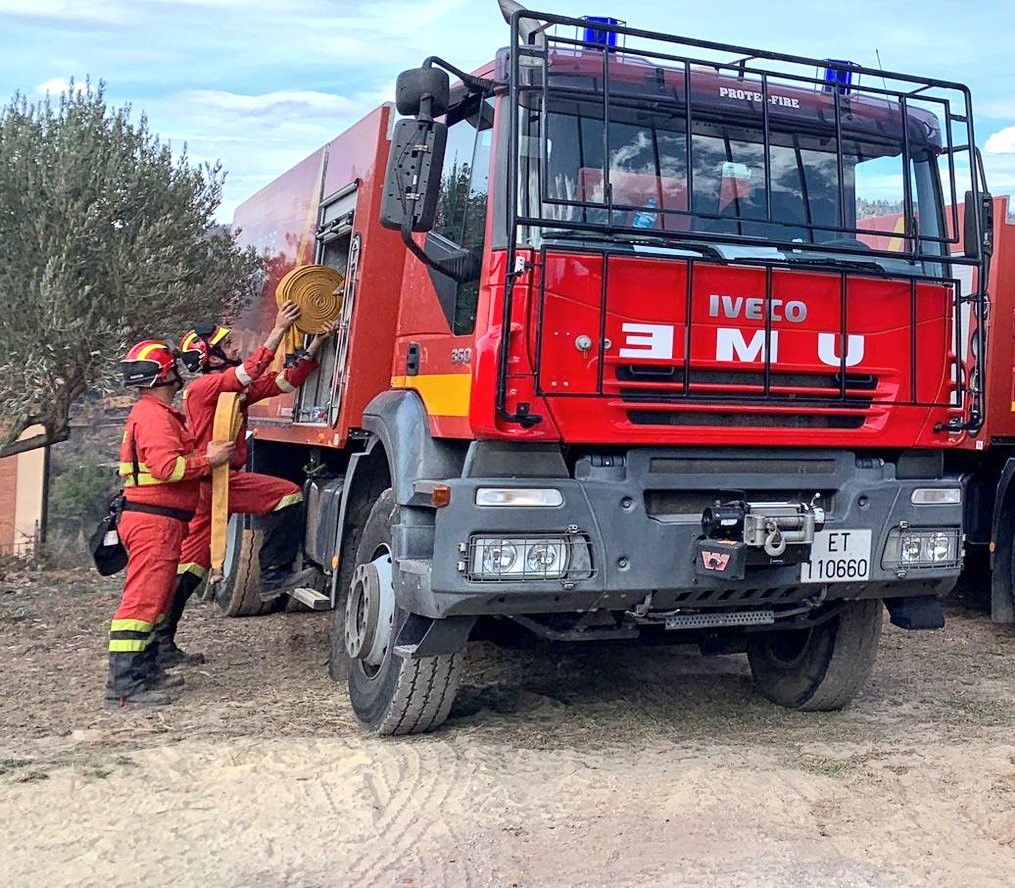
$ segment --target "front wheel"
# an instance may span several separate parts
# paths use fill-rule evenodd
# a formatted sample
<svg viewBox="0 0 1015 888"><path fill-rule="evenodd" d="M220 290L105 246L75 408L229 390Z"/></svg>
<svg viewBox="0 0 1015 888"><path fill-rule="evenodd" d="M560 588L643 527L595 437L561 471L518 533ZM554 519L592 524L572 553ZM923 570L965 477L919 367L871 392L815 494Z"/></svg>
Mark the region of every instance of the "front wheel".
<svg viewBox="0 0 1015 888"><path fill-rule="evenodd" d="M346 597L343 620L336 619L333 625L332 670L341 659L345 662L350 703L361 725L372 733L382 735L422 733L437 727L447 718L459 686L463 655L459 653L412 659L400 657L394 651L394 642L408 614L394 603L391 529L397 518L397 507L390 488L382 493L370 511L357 548L355 568Z"/></svg>
<svg viewBox="0 0 1015 888"><path fill-rule="evenodd" d="M846 602L836 616L810 629L772 631L752 637L748 645L748 657L756 687L763 696L784 707L806 711L830 711L840 709L853 699L867 681L876 657L882 624L882 603L880 599Z"/></svg>

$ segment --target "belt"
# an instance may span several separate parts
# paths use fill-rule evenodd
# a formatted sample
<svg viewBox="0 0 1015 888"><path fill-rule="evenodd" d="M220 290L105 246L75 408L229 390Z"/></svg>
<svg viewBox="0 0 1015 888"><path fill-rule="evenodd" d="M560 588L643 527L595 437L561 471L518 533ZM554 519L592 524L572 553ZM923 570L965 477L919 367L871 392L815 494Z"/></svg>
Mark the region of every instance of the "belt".
<svg viewBox="0 0 1015 888"><path fill-rule="evenodd" d="M136 503L129 500L124 500L121 511L129 511L154 515L171 518L188 524L194 518L194 511L191 511L141 503Z"/></svg>

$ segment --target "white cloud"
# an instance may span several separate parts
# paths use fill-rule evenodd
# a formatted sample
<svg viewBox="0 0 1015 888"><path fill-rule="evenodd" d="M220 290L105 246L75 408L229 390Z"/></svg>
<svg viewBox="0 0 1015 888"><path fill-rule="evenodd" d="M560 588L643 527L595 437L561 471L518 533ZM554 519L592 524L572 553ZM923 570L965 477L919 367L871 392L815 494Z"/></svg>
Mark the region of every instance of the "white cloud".
<svg viewBox="0 0 1015 888"><path fill-rule="evenodd" d="M985 144L985 153L992 154L1004 155L1015 154L1015 126L1009 126L998 131L990 135Z"/></svg>
<svg viewBox="0 0 1015 888"><path fill-rule="evenodd" d="M425 27L441 20L453 13L470 5L469 0L432 0L424 3L382 2L375 3L363 10L374 26L382 30L403 34L410 29ZM490 0L491 9L496 16L496 10L492 0Z"/></svg>
<svg viewBox="0 0 1015 888"><path fill-rule="evenodd" d="M140 0L133 5L143 7L192 7L214 9L243 8L252 11L257 11L257 7L283 8L296 4L290 3L285 3L280 0L270 4L259 3L248 0Z"/></svg>
<svg viewBox="0 0 1015 888"><path fill-rule="evenodd" d="M39 17L61 17L73 12L79 12L87 16L102 17L116 11L120 4L113 0L94 0L86 5L85 9L80 9L81 4L64 0L34 0L29 4L21 0L0 0L0 13L15 15L21 14Z"/></svg>
<svg viewBox="0 0 1015 888"><path fill-rule="evenodd" d="M35 92L40 95L44 95L48 93L55 96L67 91L70 85L69 79L60 77L56 77L39 84L35 88Z"/></svg>
<svg viewBox="0 0 1015 888"><path fill-rule="evenodd" d="M136 112L146 111L153 130L177 147L186 141L192 160L221 160L229 174L221 217L231 215L230 204L241 201L384 101L392 99L395 74L435 54L468 71L481 66L510 38L494 0L211 0L0 0L0 93L59 91L71 72L87 72L106 81L110 104L132 103ZM638 29L682 32L694 37L758 45L779 52L853 59L876 68L875 45L886 68L971 82L979 132L994 134L983 143L992 190L1015 187L1015 126L1015 98L997 75L1009 57L1010 29L998 26L997 3L972 4L963 9L962 28L940 29L940 15L913 16L906 4L886 4L881 0L851 0L850 15L837 17L835 27L815 29L813 16L799 15L799 3L776 0L760 15L750 0L691 5L675 20L671 7L656 0L625 0L611 11ZM522 1L527 7L550 7L566 16L604 12L585 0Z"/></svg>
<svg viewBox="0 0 1015 888"><path fill-rule="evenodd" d="M1015 194L1015 150L1009 153L985 154L984 161L987 185L991 193L997 196L1006 194L1011 195Z"/></svg>
<svg viewBox="0 0 1015 888"><path fill-rule="evenodd" d="M251 115L279 114L290 109L296 109L311 113L321 111L342 113L355 103L354 99L313 91L276 91L260 95L246 95L220 90L197 90L182 94L180 98L199 113L203 109Z"/></svg>
<svg viewBox="0 0 1015 888"><path fill-rule="evenodd" d="M38 23L47 22L63 27L82 26L101 26L122 27L130 21L132 9L131 5L120 0L89 0L83 3L63 0L0 0L0 14L15 20L21 20Z"/></svg>
<svg viewBox="0 0 1015 888"><path fill-rule="evenodd" d="M999 119L1015 119L1015 97L1009 97L983 101L979 101L974 94L973 101L974 109L978 115L990 118Z"/></svg>
<svg viewBox="0 0 1015 888"><path fill-rule="evenodd" d="M256 191L335 137L390 97L391 89L387 84L372 91L343 96L316 91L278 91L251 95L219 90L191 90L146 108L152 127L179 152L186 143L188 158L194 164L221 162L227 174L222 204L216 214L221 221L229 221L236 206Z"/></svg>

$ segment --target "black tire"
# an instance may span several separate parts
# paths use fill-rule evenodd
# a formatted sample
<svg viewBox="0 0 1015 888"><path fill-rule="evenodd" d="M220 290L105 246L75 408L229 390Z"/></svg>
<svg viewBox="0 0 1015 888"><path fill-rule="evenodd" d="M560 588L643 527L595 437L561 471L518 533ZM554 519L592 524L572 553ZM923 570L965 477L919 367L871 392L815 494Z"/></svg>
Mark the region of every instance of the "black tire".
<svg viewBox="0 0 1015 888"><path fill-rule="evenodd" d="M846 603L836 617L808 630L775 631L753 636L748 645L748 656L756 689L766 698L787 708L809 711L831 711L840 709L853 699L867 681L876 658L882 623L882 603L880 598Z"/></svg>
<svg viewBox="0 0 1015 888"><path fill-rule="evenodd" d="M361 660L348 658L344 649L344 631L332 633L332 667L337 666L336 645L342 645L340 660L344 662L350 701L358 720L367 731L380 735L401 735L426 732L440 725L447 717L459 687L463 654L440 655L413 660L396 656L389 645L379 666L373 667ZM370 511L357 548L356 565L369 563L385 551L391 551L391 526L396 522L397 508L390 488L383 492ZM408 615L396 606L393 639ZM344 628L344 620L336 620L335 625Z"/></svg>
<svg viewBox="0 0 1015 888"><path fill-rule="evenodd" d="M279 600L265 602L260 599L260 575L259 552L263 533L249 528L247 517L238 513L230 517L227 533L228 544L225 562L223 568L224 576L215 593L215 600L227 616L234 617L258 616L274 612L279 606Z"/></svg>
<svg viewBox="0 0 1015 888"><path fill-rule="evenodd" d="M999 624L1015 624L1015 520L1014 495L1010 487L1002 507L1000 525L996 534L997 546L993 560L995 568L990 576L989 595L985 596L992 621Z"/></svg>

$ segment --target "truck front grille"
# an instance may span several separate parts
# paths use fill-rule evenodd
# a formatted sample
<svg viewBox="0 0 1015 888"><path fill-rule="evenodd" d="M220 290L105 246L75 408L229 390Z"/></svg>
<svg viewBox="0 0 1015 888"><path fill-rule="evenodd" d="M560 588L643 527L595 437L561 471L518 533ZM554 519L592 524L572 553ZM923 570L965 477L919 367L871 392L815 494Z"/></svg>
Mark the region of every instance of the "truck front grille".
<svg viewBox="0 0 1015 888"><path fill-rule="evenodd" d="M616 367L616 380L605 382L604 391L620 396L615 405L625 407L630 422L637 425L682 426L718 426L752 428L826 429L856 429L862 427L868 415L879 380L870 374L846 374L844 382L840 374L769 373L767 383L765 374L757 370L735 371L716 371L690 370L685 381L683 367L627 364Z"/></svg>
<svg viewBox="0 0 1015 888"><path fill-rule="evenodd" d="M651 411L628 410L627 414L630 422L635 425L696 426L716 426L754 428L828 429L857 429L862 427L866 418L866 414L844 415L829 413L807 414L778 414L751 412L738 413L725 411L721 413L685 412L679 410Z"/></svg>

